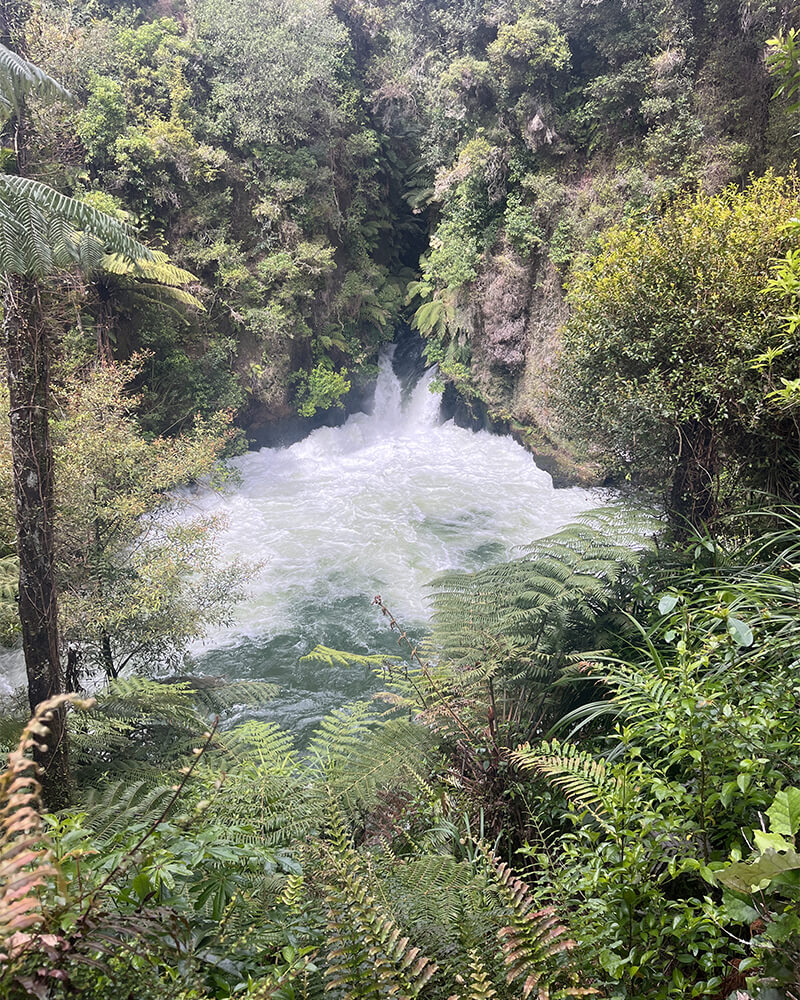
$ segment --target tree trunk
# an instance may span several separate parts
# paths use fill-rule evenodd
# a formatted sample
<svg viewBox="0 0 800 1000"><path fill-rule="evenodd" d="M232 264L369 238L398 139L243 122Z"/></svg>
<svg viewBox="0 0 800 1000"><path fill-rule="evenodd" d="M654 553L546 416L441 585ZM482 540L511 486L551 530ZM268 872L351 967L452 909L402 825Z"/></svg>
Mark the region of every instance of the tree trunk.
<svg viewBox="0 0 800 1000"><path fill-rule="evenodd" d="M37 283L34 279L11 276L6 279L4 326L7 343L11 438L18 552L20 565L19 610L31 710L63 690L59 652L57 606L54 578L54 508L53 459L49 431L49 357ZM42 783L45 806L54 810L68 805L70 788L66 716L64 708L55 714L45 749L36 749L34 756L44 770Z"/></svg>
<svg viewBox="0 0 800 1000"><path fill-rule="evenodd" d="M682 425L679 431L679 455L668 500L668 511L674 534L679 539L687 537L693 529L700 530L713 521L717 512L717 482L719 470L719 459L716 434L709 421L691 420Z"/></svg>
<svg viewBox="0 0 800 1000"><path fill-rule="evenodd" d="M102 653L105 672L109 680L117 680L119 673L114 662L110 637L104 628L102 634Z"/></svg>

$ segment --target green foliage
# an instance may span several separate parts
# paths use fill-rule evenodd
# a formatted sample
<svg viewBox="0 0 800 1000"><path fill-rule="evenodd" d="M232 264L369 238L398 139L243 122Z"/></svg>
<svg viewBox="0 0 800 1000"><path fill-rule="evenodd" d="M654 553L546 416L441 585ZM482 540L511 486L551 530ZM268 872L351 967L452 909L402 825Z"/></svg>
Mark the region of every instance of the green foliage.
<svg viewBox="0 0 800 1000"><path fill-rule="evenodd" d="M339 75L344 57L346 38L344 28L333 15L328 0L304 0L290 4L277 0L266 4L239 0L234 5L211 0L194 0L192 7L201 35L210 45L219 67L213 94L218 129L232 132L240 143L302 140L322 119L338 117L341 97ZM245 26L258 41L253 45L242 30Z"/></svg>
<svg viewBox="0 0 800 1000"><path fill-rule="evenodd" d="M791 28L785 35L781 34L767 40L769 51L767 62L770 72L779 80L779 84L772 98L782 97L789 101L789 111L797 111L800 107L800 101L796 100L800 87L800 39L795 29Z"/></svg>
<svg viewBox="0 0 800 1000"><path fill-rule="evenodd" d="M311 417L319 410L326 410L336 405L343 406L341 398L350 391L351 383L347 377L348 371L345 367L335 372L331 363L326 360L320 362L309 372L296 372L296 379L298 383L297 406L298 412L303 416Z"/></svg>
<svg viewBox="0 0 800 1000"><path fill-rule="evenodd" d="M92 714L73 721L73 745L82 783L94 785L74 811L49 822L63 889L46 879L40 890L41 934L73 919L75 886L100 924L113 897L121 926L157 906L164 919L187 920L194 936L168 958L140 931L137 945L150 964L153 996L168 996L176 967L181 987L205 997L283 995L478 997L583 996L681 998L734 988L780 986L796 981L796 844L800 807L795 729L800 694L795 671L797 581L800 577L796 512L786 511L737 545L696 537L686 550L631 550L647 527L623 522L605 548L586 524L535 546L520 599L508 585L508 567L497 572L498 601L513 602L502 630L522 637L543 606L548 624L562 605L580 609L579 590L594 615L561 622L562 642L582 656L580 671L565 674L594 695L562 720L573 734L512 748L517 719L506 729L475 705L490 703L490 671L467 672L448 654L404 666L382 657L350 656L322 646L311 658L381 671L399 715L363 703L333 713L302 752L272 723L250 722L211 736L175 799L176 774L205 727L205 712L270 691L219 687L212 679L187 678L173 685L138 679L113 684ZM87 977L70 951L58 960L70 983L82 983L103 1000L126 981L122 945L112 932L103 974ZM495 816L501 816L527 865L524 875L494 856L484 843ZM545 579L559 563L572 567L554 590ZM601 634L617 649L600 654L595 647ZM601 605L616 606L617 616L598 618Z"/></svg>
<svg viewBox="0 0 800 1000"><path fill-rule="evenodd" d="M787 428L764 412L764 398L770 387L752 365L753 356L767 349L780 328L782 305L764 290L772 258L787 251L786 222L798 211L796 179L767 176L753 181L743 193L732 188L715 197L700 195L679 200L662 219L646 227L615 228L606 235L598 255L573 272L570 291L571 312L561 356L559 395L561 409L573 432L602 444L617 469L663 483L665 468L674 476L669 502L673 515L697 521L714 515L712 494L724 454L729 466L758 485L775 485L760 458L768 440L774 449L786 438ZM793 364L787 353L781 364Z"/></svg>
<svg viewBox="0 0 800 1000"><path fill-rule="evenodd" d="M754 935L752 945L754 954L742 964L749 970L763 970L761 975L774 988L789 983L794 987L800 977L800 950L797 945L800 922L800 893L798 889L800 865L800 854L796 850L795 841L800 825L800 789L791 786L779 791L766 813L770 821L769 833L760 828L752 831L755 850L749 859L715 867L713 876L727 891L723 897L725 910L731 920L742 920L742 912L753 919ZM754 974L749 983L758 988L759 976Z"/></svg>
<svg viewBox="0 0 800 1000"><path fill-rule="evenodd" d="M212 622L226 620L248 573L243 566L213 569L213 545L217 524L207 519L174 517L186 502L175 491L178 486L220 474L219 458L229 436L229 416L222 414L185 437L145 439L132 413L137 401L125 392L137 369L136 362L126 365L102 364L82 379L70 378L64 388L62 415L53 425L56 471L60 488L56 527L60 555L57 568L61 590L62 634L84 657L84 668L102 669L111 677L134 666L152 672L179 658L188 642ZM198 576L201 563L209 569Z"/></svg>
<svg viewBox="0 0 800 1000"><path fill-rule="evenodd" d="M127 110L124 100L124 93L121 84L111 78L95 75L90 80L90 91L86 106L79 115L77 121L78 134L85 147L90 160L101 165L108 161L114 150L114 144L126 126Z"/></svg>
<svg viewBox="0 0 800 1000"><path fill-rule="evenodd" d="M519 192L509 193L504 218L504 229L507 237L513 248L524 257L528 257L542 247L544 240L543 230L534 221L534 215L532 209L524 203ZM551 249L551 260L553 255Z"/></svg>
<svg viewBox="0 0 800 1000"><path fill-rule="evenodd" d="M0 645L10 645L15 637L19 627L16 605L19 577L19 565L16 556L7 556L0 559Z"/></svg>
<svg viewBox="0 0 800 1000"><path fill-rule="evenodd" d="M569 66L570 54L567 39L556 25L543 19L524 14L515 24L501 24L496 40L487 47L487 54L501 84L513 95L531 89L538 90L554 82L555 78Z"/></svg>

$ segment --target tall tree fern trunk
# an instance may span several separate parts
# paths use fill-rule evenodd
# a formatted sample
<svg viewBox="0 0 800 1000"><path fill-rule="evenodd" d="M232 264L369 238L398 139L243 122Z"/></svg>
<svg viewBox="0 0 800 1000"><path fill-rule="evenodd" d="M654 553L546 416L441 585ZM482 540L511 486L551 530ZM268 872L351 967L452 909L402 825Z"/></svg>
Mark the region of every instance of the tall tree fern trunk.
<svg viewBox="0 0 800 1000"><path fill-rule="evenodd" d="M7 349L11 436L18 550L20 567L19 610L31 710L63 690L59 652L57 606L54 576L54 505L53 460L49 429L49 363L47 338L35 279L8 275L4 300L4 325ZM53 719L46 748L37 750L35 756L44 769L42 784L46 805L53 810L65 806L69 798L69 763L65 712L62 708Z"/></svg>

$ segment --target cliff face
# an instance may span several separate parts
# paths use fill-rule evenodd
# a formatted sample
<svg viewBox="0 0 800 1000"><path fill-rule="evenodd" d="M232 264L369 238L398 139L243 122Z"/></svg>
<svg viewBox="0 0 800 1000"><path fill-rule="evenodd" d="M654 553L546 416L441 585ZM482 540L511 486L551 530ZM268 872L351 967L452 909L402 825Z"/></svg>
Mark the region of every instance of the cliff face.
<svg viewBox="0 0 800 1000"><path fill-rule="evenodd" d="M579 458L562 438L548 395L553 366L559 347L559 331L568 316L561 275L548 259L527 265L512 249L492 257L485 272L476 283L467 316L472 355L472 382L482 403L481 416L491 426L510 433L534 454L539 465L552 475L557 485L596 485L603 480L599 467L584 457Z"/></svg>

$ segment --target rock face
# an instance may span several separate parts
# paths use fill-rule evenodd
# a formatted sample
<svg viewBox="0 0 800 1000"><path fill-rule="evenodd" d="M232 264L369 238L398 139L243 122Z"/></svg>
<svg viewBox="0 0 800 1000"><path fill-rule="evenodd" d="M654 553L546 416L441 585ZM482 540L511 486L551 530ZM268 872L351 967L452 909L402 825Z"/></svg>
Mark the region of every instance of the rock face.
<svg viewBox="0 0 800 1000"><path fill-rule="evenodd" d="M482 370L499 370L516 374L525 366L528 341L531 272L513 251L509 250L492 258L489 269L478 281L472 310L473 344L473 357Z"/></svg>
<svg viewBox="0 0 800 1000"><path fill-rule="evenodd" d="M560 438L548 396L553 364L559 348L559 332L568 315L559 272L548 260L525 261L511 248L505 247L491 258L483 273L473 286L469 306L464 311L464 324L468 328L472 353L472 375L481 401L460 399L452 389L445 394L445 413L462 425L510 434L533 453L538 465L552 475L556 486L598 485L603 481L599 469L590 462L579 460Z"/></svg>

